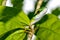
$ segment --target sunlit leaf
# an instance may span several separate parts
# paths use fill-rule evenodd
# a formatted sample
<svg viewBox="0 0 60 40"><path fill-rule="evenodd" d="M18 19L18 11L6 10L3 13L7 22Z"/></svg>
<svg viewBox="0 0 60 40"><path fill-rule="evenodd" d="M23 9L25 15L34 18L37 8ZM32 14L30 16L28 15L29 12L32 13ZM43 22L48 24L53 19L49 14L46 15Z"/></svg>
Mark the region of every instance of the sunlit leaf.
<svg viewBox="0 0 60 40"><path fill-rule="evenodd" d="M1 11L0 11L0 21L6 22L9 21L12 18L16 17L16 19L20 20L21 21L25 22L25 23L27 22L27 24L29 24L29 22L28 23L29 19L27 16L23 11L19 12L17 9L14 8L11 8L11 7L0 6L1 9L0 9ZM28 21L27 21L28 20ZM26 22L25 22L26 21Z"/></svg>
<svg viewBox="0 0 60 40"><path fill-rule="evenodd" d="M4 26L5 26L3 22L0 22L0 38L1 36L5 31L6 33L6 30Z"/></svg>
<svg viewBox="0 0 60 40"><path fill-rule="evenodd" d="M52 14L47 14L49 15L45 15L39 22L35 23L39 25L42 27L43 25L43 27L47 26L47 27L51 25L56 21L59 19L54 15Z"/></svg>
<svg viewBox="0 0 60 40"><path fill-rule="evenodd" d="M8 36L5 40L23 40L26 34L26 32L25 34L23 30L18 30L20 31L17 31Z"/></svg>
<svg viewBox="0 0 60 40"><path fill-rule="evenodd" d="M37 36L39 40L60 40L60 27L59 23L60 25L60 20L58 20L57 16L53 15L49 14L51 15L48 15L48 19L46 20L44 20L46 21L38 25L39 26L39 30L37 31L36 36Z"/></svg>
<svg viewBox="0 0 60 40"><path fill-rule="evenodd" d="M30 20L28 18L24 13L25 12L20 12L19 14L11 19L6 23L5 22L6 26L6 27L9 31L9 29L21 28L25 28L26 25L27 27L30 23ZM8 27L9 28L7 28L7 27Z"/></svg>
<svg viewBox="0 0 60 40"><path fill-rule="evenodd" d="M30 21L27 15L22 11L19 12L17 9L9 7L1 6L0 5L1 10L0 8L0 15L1 13L0 18L0 40L3 40L11 34L15 32L16 31L21 30L25 30L25 27L29 25L30 25ZM18 35L19 35L19 34L18 33ZM8 40L8 39L7 38L7 40ZM16 40L17 40L17 39L16 38ZM22 39L21 38L21 40L22 40Z"/></svg>

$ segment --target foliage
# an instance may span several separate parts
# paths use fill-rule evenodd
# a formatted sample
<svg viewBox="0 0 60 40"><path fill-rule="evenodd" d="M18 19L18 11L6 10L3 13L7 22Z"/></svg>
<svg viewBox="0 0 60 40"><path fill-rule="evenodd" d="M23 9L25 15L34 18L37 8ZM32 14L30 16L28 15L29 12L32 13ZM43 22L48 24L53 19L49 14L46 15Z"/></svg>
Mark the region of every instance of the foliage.
<svg viewBox="0 0 60 40"><path fill-rule="evenodd" d="M14 8L16 8L20 10L22 10L23 2L23 0L11 0L11 4L12 3Z"/></svg>
<svg viewBox="0 0 60 40"><path fill-rule="evenodd" d="M21 10L22 6L23 0L12 0L12 4L15 6L11 7L3 6L1 4L0 8L0 40L27 40L28 31L29 33L31 30L29 27L31 26L32 28L31 24L31 20L34 20L32 18L36 15L33 14L34 12L29 16L34 15L34 16L29 18L28 15L26 15L22 9ZM60 8L57 9L53 11L52 10L52 14L47 14L40 20L34 24L34 26L35 24L34 29L37 29L34 31L34 35L36 35L36 39L34 40L60 40L60 19L58 17L60 10L57 10ZM45 7L46 4L43 3L41 7L44 7ZM29 26L28 27L28 28L25 27ZM45 2L46 3L49 1ZM0 2L1 3L1 0ZM43 9L44 9L45 8L43 8ZM31 18L31 19L30 20L30 18ZM44 5L44 6L43 6L43 5Z"/></svg>
<svg viewBox="0 0 60 40"><path fill-rule="evenodd" d="M0 6L2 4L3 0L0 0Z"/></svg>

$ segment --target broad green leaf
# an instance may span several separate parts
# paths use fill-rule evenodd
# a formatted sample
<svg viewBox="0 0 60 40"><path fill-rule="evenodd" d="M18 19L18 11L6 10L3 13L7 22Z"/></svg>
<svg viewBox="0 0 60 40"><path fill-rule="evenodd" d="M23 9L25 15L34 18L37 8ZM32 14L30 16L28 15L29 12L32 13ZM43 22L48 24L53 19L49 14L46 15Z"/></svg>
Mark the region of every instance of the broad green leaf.
<svg viewBox="0 0 60 40"><path fill-rule="evenodd" d="M13 7L18 9L21 10L23 5L23 0L11 0L11 2L13 5Z"/></svg>
<svg viewBox="0 0 60 40"><path fill-rule="evenodd" d="M39 30L37 31L36 36L37 36L39 40L60 40L60 20L58 20L56 16L51 14L47 16L49 17L47 18L49 19L45 20L46 21L38 25L39 26Z"/></svg>
<svg viewBox="0 0 60 40"><path fill-rule="evenodd" d="M30 25L30 21L26 14L22 11L19 12L17 9L9 7L1 6L0 7L1 8L0 12L1 16L0 14L0 22L3 22L1 23L0 24L0 39L3 39L4 37L4 39L12 33L18 30L24 30L25 26L26 26Z"/></svg>
<svg viewBox="0 0 60 40"><path fill-rule="evenodd" d="M29 24L29 19L26 14L22 11L20 12L16 9L14 8L2 6L0 6L1 10L0 8L0 15L1 13L0 17L0 21L6 22L13 18L15 18L19 20L21 22L27 24Z"/></svg>
<svg viewBox="0 0 60 40"><path fill-rule="evenodd" d="M24 23L25 21L25 24L29 25L30 23L30 21L27 15L22 11L17 15L17 19Z"/></svg>
<svg viewBox="0 0 60 40"><path fill-rule="evenodd" d="M60 20L57 21L49 27L52 27L50 28L45 28L47 27L43 28L45 27L40 27L39 31L37 32L37 36L39 39L40 40L60 40Z"/></svg>
<svg viewBox="0 0 60 40"><path fill-rule="evenodd" d="M18 30L20 31L17 31L8 36L5 40L23 40L25 38L26 32L25 34L23 30Z"/></svg>
<svg viewBox="0 0 60 40"><path fill-rule="evenodd" d="M38 26L45 27L51 26L54 22L58 20L58 19L55 15L51 14L48 14L44 16L40 21L36 23Z"/></svg>
<svg viewBox="0 0 60 40"><path fill-rule="evenodd" d="M6 27L8 31L10 29L21 28L25 28L26 25L27 27L30 23L30 21L26 15L22 12L19 12L21 13L11 19L6 23Z"/></svg>

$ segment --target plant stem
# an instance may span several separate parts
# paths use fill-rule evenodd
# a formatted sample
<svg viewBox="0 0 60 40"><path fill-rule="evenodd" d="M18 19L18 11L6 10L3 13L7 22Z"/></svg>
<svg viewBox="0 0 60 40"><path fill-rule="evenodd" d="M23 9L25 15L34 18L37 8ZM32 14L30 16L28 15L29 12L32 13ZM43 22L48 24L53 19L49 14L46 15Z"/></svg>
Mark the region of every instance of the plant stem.
<svg viewBox="0 0 60 40"><path fill-rule="evenodd" d="M36 15L39 10L42 4L43 0L38 0L36 9L35 13Z"/></svg>
<svg viewBox="0 0 60 40"><path fill-rule="evenodd" d="M32 40L32 39L34 32L34 25L30 26L30 28L32 30L29 31L28 38L27 40Z"/></svg>
<svg viewBox="0 0 60 40"><path fill-rule="evenodd" d="M42 18L46 13L48 9L46 7L45 9L34 17L33 18L34 21L31 22L31 26L32 25L41 20Z"/></svg>
<svg viewBox="0 0 60 40"><path fill-rule="evenodd" d="M8 0L3 0L2 5L2 6L6 6L6 1Z"/></svg>

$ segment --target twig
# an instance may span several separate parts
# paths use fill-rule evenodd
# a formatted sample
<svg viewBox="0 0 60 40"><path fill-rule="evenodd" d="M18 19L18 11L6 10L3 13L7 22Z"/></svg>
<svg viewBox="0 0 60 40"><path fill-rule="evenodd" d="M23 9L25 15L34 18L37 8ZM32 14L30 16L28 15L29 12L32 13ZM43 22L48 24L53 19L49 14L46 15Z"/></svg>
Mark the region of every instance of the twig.
<svg viewBox="0 0 60 40"><path fill-rule="evenodd" d="M37 6L36 9L35 13L36 15L39 10L42 4L43 0L38 0Z"/></svg>
<svg viewBox="0 0 60 40"><path fill-rule="evenodd" d="M48 9L46 7L45 9L34 17L33 16L33 21L31 22L31 26L32 25L39 21L40 19L41 21L41 19L46 13Z"/></svg>
<svg viewBox="0 0 60 40"><path fill-rule="evenodd" d="M32 38L34 34L35 31L34 26L33 24L37 22L38 21L39 21L39 19L43 16L44 16L44 15L46 12L46 10L42 10L45 12L40 12L42 13L37 15L38 17L39 15L38 20L35 20L36 19L38 18L34 18L34 20L34 22L31 22L30 26L29 26L31 30L29 31L28 35L28 39L26 40L32 40ZM38 1L35 13L36 14L39 10L42 4L43 0L38 0ZM40 15L41 15L41 16L40 17Z"/></svg>

